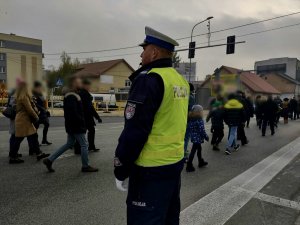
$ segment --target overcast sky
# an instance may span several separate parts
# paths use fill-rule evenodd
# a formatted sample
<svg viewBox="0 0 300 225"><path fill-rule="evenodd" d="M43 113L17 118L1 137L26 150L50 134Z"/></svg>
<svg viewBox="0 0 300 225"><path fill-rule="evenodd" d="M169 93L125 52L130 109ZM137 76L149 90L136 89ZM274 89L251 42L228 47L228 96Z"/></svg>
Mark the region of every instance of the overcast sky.
<svg viewBox="0 0 300 225"><path fill-rule="evenodd" d="M295 12L300 11L300 0L249 0L245 1L237 0L158 0L146 1L142 0L0 0L0 33L9 33L43 39L43 51L46 55L44 61L45 69L52 65L57 66L59 62L59 56L47 55L47 53L90 51L138 45L144 38L144 27L148 25L175 38L185 37L189 35L194 24L210 16L214 16L211 22L211 31L217 30ZM199 79L203 79L205 75L213 72L215 68L224 65L245 69L253 69L255 61L265 59L277 57L300 57L300 26L293 27L251 36L238 37L237 41L245 40L247 43L236 46L236 53L232 55L225 55L225 47L220 47L196 51L197 73ZM211 36L211 41L225 38L229 35L238 35L300 23L300 14L225 32L216 33ZM88 54L71 55L73 58L77 57L81 59L93 57L97 60L106 60L120 58L126 59L136 69L140 61L139 53L141 49L137 48L118 51ZM207 36L194 37L198 46L207 44ZM196 27L194 34L207 32L206 23ZM179 41L181 47L187 47L189 39ZM180 54L183 61L188 61L187 52ZM210 44L225 43L225 41L213 42ZM131 54L124 56L117 55Z"/></svg>

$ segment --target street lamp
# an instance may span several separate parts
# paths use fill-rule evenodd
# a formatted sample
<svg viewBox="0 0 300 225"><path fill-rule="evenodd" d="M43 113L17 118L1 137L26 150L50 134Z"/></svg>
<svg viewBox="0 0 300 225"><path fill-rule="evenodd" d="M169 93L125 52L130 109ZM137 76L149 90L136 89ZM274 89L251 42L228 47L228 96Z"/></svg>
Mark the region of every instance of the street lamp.
<svg viewBox="0 0 300 225"><path fill-rule="evenodd" d="M194 25L191 32L190 45L191 46L193 35L193 34L195 27L202 23L203 23L212 19L213 19L213 16L209 16L211 17L208 17L204 20L199 22ZM192 62L192 58L195 58L189 55L190 61L189 76L189 81L190 83L191 73L191 68ZM188 50L191 51L191 49Z"/></svg>

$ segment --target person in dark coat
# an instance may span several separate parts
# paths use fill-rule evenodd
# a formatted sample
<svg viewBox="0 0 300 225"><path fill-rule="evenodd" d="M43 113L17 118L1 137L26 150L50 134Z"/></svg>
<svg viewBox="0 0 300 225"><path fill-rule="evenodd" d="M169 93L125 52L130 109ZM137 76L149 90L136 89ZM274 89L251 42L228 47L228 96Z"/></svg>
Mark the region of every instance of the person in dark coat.
<svg viewBox="0 0 300 225"><path fill-rule="evenodd" d="M290 115L290 116L292 120L296 120L297 118L297 112L298 104L296 99L295 98L294 96L290 101L289 103Z"/></svg>
<svg viewBox="0 0 300 225"><path fill-rule="evenodd" d="M300 119L300 99L298 96L297 105L297 119Z"/></svg>
<svg viewBox="0 0 300 225"><path fill-rule="evenodd" d="M213 150L217 151L221 151L220 150L218 146L219 144L222 140L224 136L224 122L223 124L224 118L224 113L223 106L221 102L216 102L212 105L212 109L207 116L206 121L207 123L211 118L211 131L213 135L212 138L211 143L213 146Z"/></svg>
<svg viewBox="0 0 300 225"><path fill-rule="evenodd" d="M42 90L42 83L38 81L35 81L34 83L33 94L33 99L37 108L39 112L39 120L35 125L38 130L40 124L42 124L44 125L43 132L42 145L50 145L53 144L49 142L47 138L48 130L50 125L49 121L49 117L50 113L47 110L46 105L46 101L43 95Z"/></svg>
<svg viewBox="0 0 300 225"><path fill-rule="evenodd" d="M249 126L251 118L253 118L254 114L254 110L253 103L250 96L249 95L246 99L245 97L245 103L247 104L248 116L246 119L246 127L249 128Z"/></svg>
<svg viewBox="0 0 300 225"><path fill-rule="evenodd" d="M243 105L243 109L245 117L244 116L244 121L242 121L238 127L237 134L237 139L240 140L241 140L241 144L244 145L248 144L249 142L247 138L245 133L245 129L246 121L249 120L250 120L250 111L249 106L246 100L245 93L241 91L238 91L237 94L237 100Z"/></svg>
<svg viewBox="0 0 300 225"><path fill-rule="evenodd" d="M43 162L46 166L49 172L54 172L52 165L55 160L66 151L74 146L76 140L80 144L81 148L81 155L82 167L81 172L96 172L99 170L96 168L94 168L89 165L88 156L88 143L86 139L86 122L85 124L83 105L81 98L78 93L82 87L82 83L81 79L76 76L71 76L69 82L69 92L66 93L64 97L64 108L65 128L68 135L66 144L62 146L57 150L53 153L46 159Z"/></svg>
<svg viewBox="0 0 300 225"><path fill-rule="evenodd" d="M283 119L284 117L284 124L287 124L288 123L289 111L289 100L288 98L284 98L283 100L282 107L282 114L281 112Z"/></svg>
<svg viewBox="0 0 300 225"><path fill-rule="evenodd" d="M94 118L99 122L97 123L102 123L102 120L95 109L93 105L93 98L91 94L90 95L91 84L90 80L84 78L83 83L83 87L80 91L79 94L81 98L83 106L84 116L86 126L88 133L87 132L87 137L89 145L89 151L99 151L100 149L95 147L95 128L96 124L94 120ZM80 147L78 143L76 141L75 148L75 154L80 154Z"/></svg>
<svg viewBox="0 0 300 225"><path fill-rule="evenodd" d="M274 128L278 107L276 103L272 98L272 96L269 96L266 102L263 103L262 108L262 120L263 118L262 127L262 136L265 136L267 126L269 123L271 131L271 135L273 135L275 134L275 130Z"/></svg>
<svg viewBox="0 0 300 225"><path fill-rule="evenodd" d="M238 127L245 121L245 114L243 106L243 104L239 102L238 98L235 94L231 94L228 96L228 100L224 106L224 122L228 125L229 129L228 142L227 147L225 151L225 154L230 155L232 151L236 151L239 149L240 145L236 143L236 136Z"/></svg>
<svg viewBox="0 0 300 225"><path fill-rule="evenodd" d="M203 119L202 120L203 114L203 107L200 105L193 105L191 113L194 114L192 119L190 121L191 141L193 144L189 158L187 163L186 170L187 172L191 172L195 171L195 169L193 165L193 160L196 153L197 153L198 161L198 167L200 168L208 165L208 163L203 159L202 154L202 148L201 144L204 143L204 140L209 141L209 138L205 130L205 127Z"/></svg>
<svg viewBox="0 0 300 225"><path fill-rule="evenodd" d="M261 129L262 123L262 103L263 103L262 99L260 95L259 94L256 98L255 103L255 109L256 121L257 125L259 128L260 129Z"/></svg>
<svg viewBox="0 0 300 225"><path fill-rule="evenodd" d="M275 125L277 128L277 125L279 122L281 116L282 110L282 101L279 96L278 96L274 98L274 102L277 104L278 108L278 109L275 121Z"/></svg>

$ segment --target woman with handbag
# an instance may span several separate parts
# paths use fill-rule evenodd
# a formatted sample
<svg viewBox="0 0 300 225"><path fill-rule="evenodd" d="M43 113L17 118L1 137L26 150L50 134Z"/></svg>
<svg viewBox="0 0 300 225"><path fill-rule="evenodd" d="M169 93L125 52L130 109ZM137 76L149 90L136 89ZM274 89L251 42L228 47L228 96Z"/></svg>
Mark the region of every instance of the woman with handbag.
<svg viewBox="0 0 300 225"><path fill-rule="evenodd" d="M15 128L14 143L13 143L9 153L10 159L9 163L13 164L25 162L18 157L18 153L20 146L21 142L22 142L26 136L29 144L32 151L33 149L37 156L37 161L50 155L48 154L42 153L40 149L38 140L37 131L34 125L39 119L36 108L29 93L28 88L26 82L22 79L18 79L17 82L18 86L16 90L15 96L16 104L16 109Z"/></svg>

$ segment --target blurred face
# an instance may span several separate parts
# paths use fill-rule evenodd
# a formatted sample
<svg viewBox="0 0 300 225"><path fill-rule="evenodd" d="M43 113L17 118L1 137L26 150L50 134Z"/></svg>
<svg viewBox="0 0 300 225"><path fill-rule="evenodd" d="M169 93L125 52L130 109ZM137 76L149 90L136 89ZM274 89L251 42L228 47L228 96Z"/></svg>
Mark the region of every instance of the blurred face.
<svg viewBox="0 0 300 225"><path fill-rule="evenodd" d="M79 78L77 78L73 80L73 84L72 85L73 89L81 89L82 87L82 80Z"/></svg>
<svg viewBox="0 0 300 225"><path fill-rule="evenodd" d="M91 88L91 85L89 84L84 84L83 86L83 90L84 89L90 92Z"/></svg>
<svg viewBox="0 0 300 225"><path fill-rule="evenodd" d="M39 87L34 88L34 91L37 93L42 93L42 91L43 91L41 86Z"/></svg>

